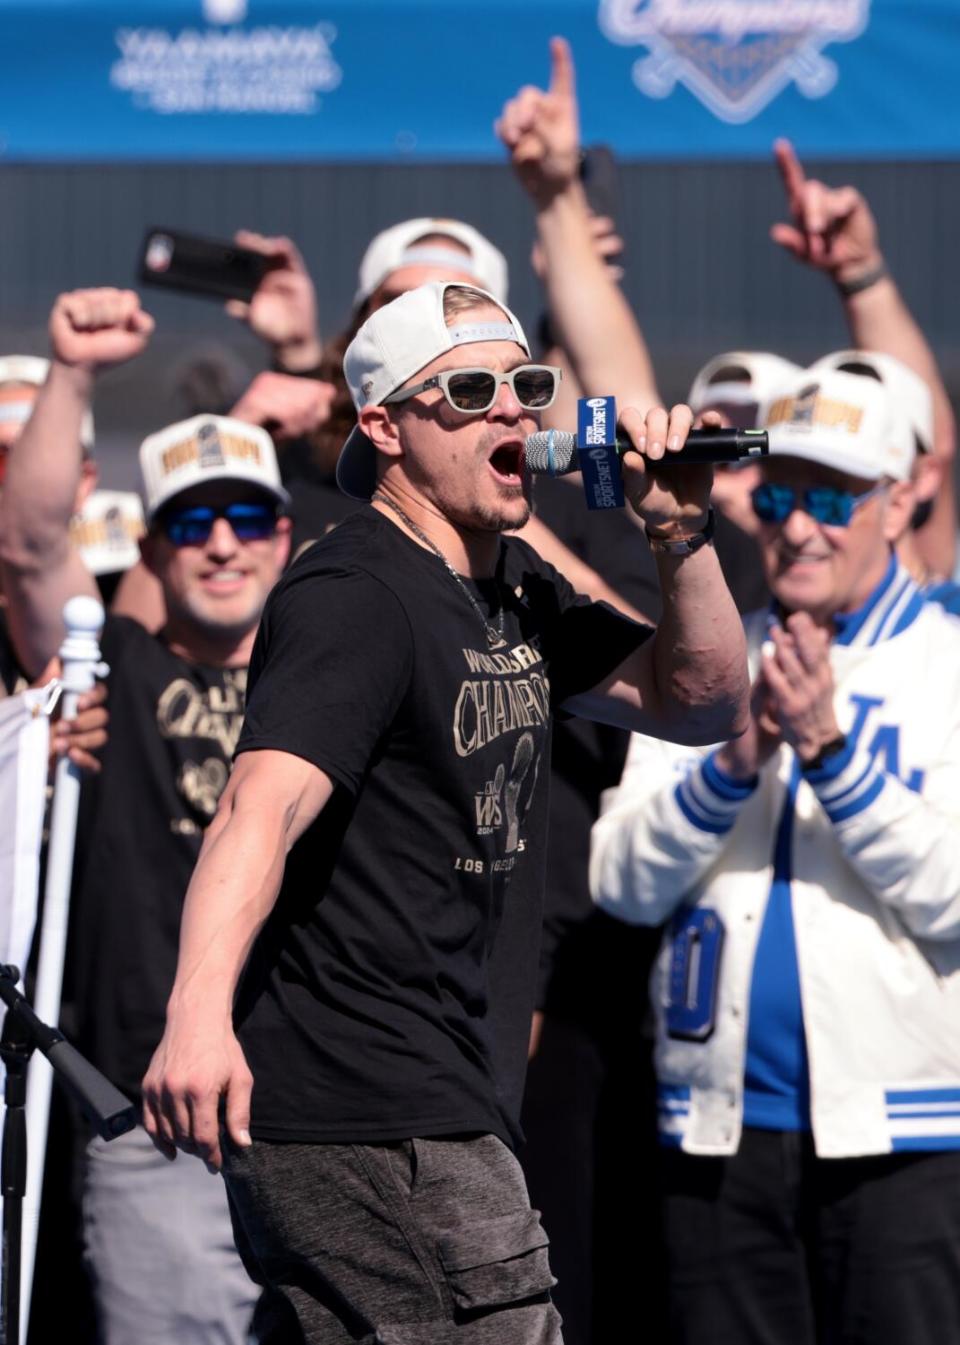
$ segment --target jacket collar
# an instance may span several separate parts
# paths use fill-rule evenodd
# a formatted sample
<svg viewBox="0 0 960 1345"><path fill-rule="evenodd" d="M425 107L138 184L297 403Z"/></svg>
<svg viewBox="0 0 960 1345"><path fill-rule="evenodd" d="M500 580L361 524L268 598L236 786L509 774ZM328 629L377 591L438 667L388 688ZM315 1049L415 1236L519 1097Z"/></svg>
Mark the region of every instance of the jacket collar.
<svg viewBox="0 0 960 1345"><path fill-rule="evenodd" d="M835 633L833 642L836 646L856 648L872 647L895 637L911 626L924 606L924 598L917 584L892 553L884 576L862 606L853 612L838 614L834 617ZM770 617L779 620L781 615L778 606L775 602L770 609Z"/></svg>

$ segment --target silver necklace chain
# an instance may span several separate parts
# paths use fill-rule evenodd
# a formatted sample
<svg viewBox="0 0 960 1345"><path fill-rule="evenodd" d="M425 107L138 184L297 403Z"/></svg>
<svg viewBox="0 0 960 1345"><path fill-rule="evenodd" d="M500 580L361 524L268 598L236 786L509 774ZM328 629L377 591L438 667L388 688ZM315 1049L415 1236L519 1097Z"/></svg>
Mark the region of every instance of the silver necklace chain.
<svg viewBox="0 0 960 1345"><path fill-rule="evenodd" d="M496 625L489 621L468 587L440 549L426 534L395 502L380 491L375 491L371 499L381 502L393 511L413 534L439 559L452 579L463 594L475 612L483 627L489 647L493 648L504 643L505 610L502 601L497 614Z"/></svg>

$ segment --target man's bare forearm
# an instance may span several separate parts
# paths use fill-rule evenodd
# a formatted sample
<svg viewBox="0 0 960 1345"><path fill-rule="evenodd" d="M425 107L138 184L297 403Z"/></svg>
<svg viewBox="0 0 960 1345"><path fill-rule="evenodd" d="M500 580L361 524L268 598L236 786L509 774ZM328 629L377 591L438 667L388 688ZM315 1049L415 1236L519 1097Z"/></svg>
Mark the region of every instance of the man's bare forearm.
<svg viewBox="0 0 960 1345"><path fill-rule="evenodd" d="M586 396L614 393L623 404L635 405L642 411L659 401L652 366L643 336L627 301L596 251L590 231L587 203L580 183L576 181L537 205L537 228L546 261L545 281L550 312L559 339L571 361Z"/></svg>
<svg viewBox="0 0 960 1345"><path fill-rule="evenodd" d="M653 636L592 691L566 701L563 708L581 716L670 741L701 746L740 736L749 721L749 679L743 628L712 547L704 547L693 555L681 558L658 554L657 561L663 601L662 617Z"/></svg>
<svg viewBox="0 0 960 1345"><path fill-rule="evenodd" d="M10 453L0 505L0 573L11 635L19 660L30 675L37 675L57 650L63 638L62 610L66 600L81 593L97 597L96 584L69 541L69 523L74 511L82 467L80 436L83 417L88 407L92 378L91 372L53 363L29 420Z"/></svg>
<svg viewBox="0 0 960 1345"><path fill-rule="evenodd" d="M866 289L843 298L844 309L853 342L859 349L876 351L894 356L924 380L930 390L933 401L933 452L945 465L944 487L934 497L929 521L915 535L916 545L925 563L934 573L949 576L954 568L956 544L957 511L952 479L952 468L956 447L956 428L954 414L931 347L903 299L893 279L886 276Z"/></svg>
<svg viewBox="0 0 960 1345"><path fill-rule="evenodd" d="M229 1020L237 983L254 941L277 900L288 849L329 799L333 787L328 778L305 762L277 753L253 753L242 755L208 831L184 902L177 972L168 1007L168 1017L200 1013Z"/></svg>
<svg viewBox="0 0 960 1345"><path fill-rule="evenodd" d="M53 361L46 384L40 390L31 417L10 455L0 505L0 535L5 563L20 568L44 568L60 559L69 548L68 524L73 513L82 469L81 426L89 401L94 377L89 371L66 366Z"/></svg>
<svg viewBox="0 0 960 1345"><path fill-rule="evenodd" d="M866 289L843 298L844 310L854 344L859 349L876 351L894 356L924 380L930 389L934 407L934 449L939 455L952 457L955 450L955 424L951 406L932 349L903 299L893 279L886 276Z"/></svg>
<svg viewBox="0 0 960 1345"><path fill-rule="evenodd" d="M726 740L743 732L749 717L749 680L743 627L713 547L708 546L684 559L658 553L656 558L663 600L662 614L651 645L661 721L675 731L675 741L703 744Z"/></svg>

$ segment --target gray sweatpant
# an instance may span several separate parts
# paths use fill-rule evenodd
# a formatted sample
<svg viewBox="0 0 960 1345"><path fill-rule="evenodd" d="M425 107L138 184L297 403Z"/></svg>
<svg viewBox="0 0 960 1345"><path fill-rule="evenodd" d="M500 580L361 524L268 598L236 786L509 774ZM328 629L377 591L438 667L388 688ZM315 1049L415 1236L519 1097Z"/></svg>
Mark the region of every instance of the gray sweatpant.
<svg viewBox="0 0 960 1345"><path fill-rule="evenodd" d="M141 1126L107 1143L96 1137L87 1146L83 1198L85 1261L92 1278L102 1345L247 1345L251 1320L259 1292L246 1273L236 1249L224 1183L196 1157L180 1152L172 1163L159 1153Z"/></svg>
<svg viewBox="0 0 960 1345"><path fill-rule="evenodd" d="M551 1303L547 1240L536 1211L531 1210L522 1171L509 1149L492 1134L469 1138L418 1139L374 1145L276 1143L259 1140L246 1150L225 1145L225 1171L239 1247L252 1276L280 1291L293 1306L308 1345L450 1345L562 1345L559 1314Z"/></svg>

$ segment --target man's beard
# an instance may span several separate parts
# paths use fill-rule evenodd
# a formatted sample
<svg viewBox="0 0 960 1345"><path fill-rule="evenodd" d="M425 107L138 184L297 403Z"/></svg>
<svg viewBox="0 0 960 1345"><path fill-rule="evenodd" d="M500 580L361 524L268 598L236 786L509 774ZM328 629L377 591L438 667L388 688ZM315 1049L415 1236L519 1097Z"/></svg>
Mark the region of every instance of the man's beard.
<svg viewBox="0 0 960 1345"><path fill-rule="evenodd" d="M531 506L528 499L524 499L524 508L522 514L516 517L506 517L504 512L495 508L478 507L473 520L473 525L485 531L498 532L509 532L518 531L525 527L531 516Z"/></svg>

